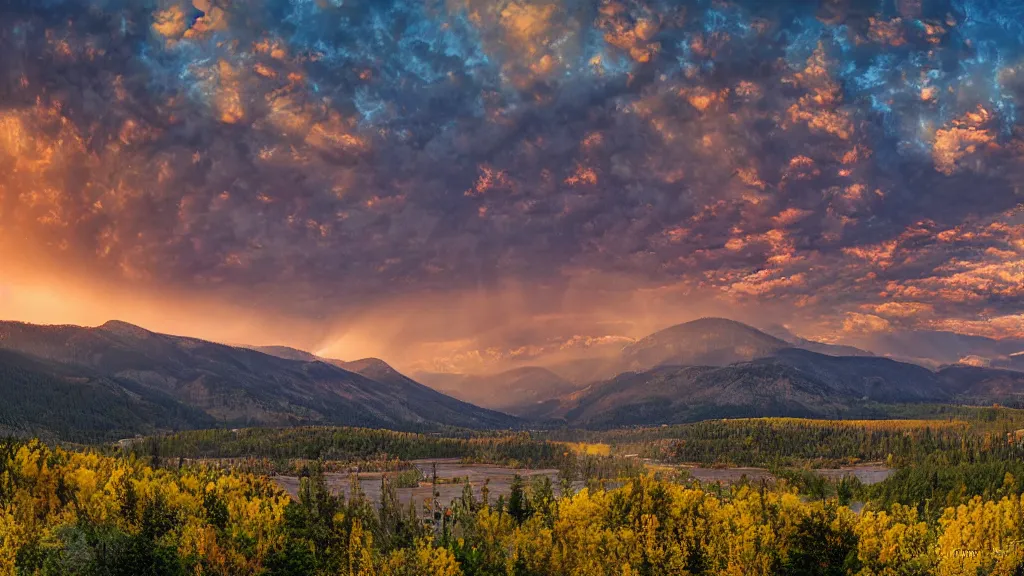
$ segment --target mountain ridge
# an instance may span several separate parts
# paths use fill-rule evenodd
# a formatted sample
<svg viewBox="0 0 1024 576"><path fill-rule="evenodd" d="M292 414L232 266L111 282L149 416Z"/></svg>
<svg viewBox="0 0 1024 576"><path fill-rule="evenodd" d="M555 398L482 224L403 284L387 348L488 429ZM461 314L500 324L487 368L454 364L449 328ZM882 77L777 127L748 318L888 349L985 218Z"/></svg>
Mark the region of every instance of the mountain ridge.
<svg viewBox="0 0 1024 576"><path fill-rule="evenodd" d="M550 400L543 409L524 415L538 419L561 420L568 424L590 427L677 423L708 417L783 416L839 417L844 414L862 414L873 404L948 402L990 403L996 401L1024 404L1024 372L958 365L938 370L882 356L826 354L787 344L781 339L735 321L707 318L667 328L637 342L636 350L625 349L623 366L630 368L613 377L596 382L578 392Z"/></svg>
<svg viewBox="0 0 1024 576"><path fill-rule="evenodd" d="M521 425L516 417L588 427L671 423L732 416L787 416L834 417L859 413L868 405L932 402L1005 403L1024 404L1024 372L951 363L936 370L882 356L826 354L800 347L748 325L722 318L704 318L663 329L624 347L620 357L592 367L613 374L584 385L543 366L525 366L487 375L418 374L412 379L377 357L343 362L285 346L241 347L154 332L125 322L111 321L93 328L65 325L42 326L0 321L0 384L6 394L19 396L0 410L0 430L30 433L51 429L54 435L151 433L155 431L231 425L335 424L406 429L457 426L476 428L509 428ZM843 349L825 345L832 352Z"/></svg>
<svg viewBox="0 0 1024 576"><path fill-rule="evenodd" d="M247 348L234 347L198 339L156 333L116 320L94 328L71 326L38 326L24 323L0 322L0 349L73 369L148 400L170 398L177 403L175 409L199 409L214 422L231 425L345 424L350 425L405 428L438 426L493 427L514 427L518 423L513 417L467 404L408 379L380 382L320 359L313 361L289 360Z"/></svg>

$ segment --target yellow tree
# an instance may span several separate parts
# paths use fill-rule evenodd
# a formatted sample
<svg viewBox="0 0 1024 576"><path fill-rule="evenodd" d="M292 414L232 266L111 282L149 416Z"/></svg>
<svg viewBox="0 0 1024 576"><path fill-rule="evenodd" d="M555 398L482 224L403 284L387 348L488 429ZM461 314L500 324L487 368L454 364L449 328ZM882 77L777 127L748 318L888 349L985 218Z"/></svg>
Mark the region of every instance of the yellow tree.
<svg viewBox="0 0 1024 576"><path fill-rule="evenodd" d="M1019 496L1014 495L995 501L983 501L981 497L975 497L966 504L945 510L939 521L941 533L938 538L938 576L959 576L965 574L985 573L995 576L1012 576L1024 560L1024 548L1021 544L1024 537L1024 510Z"/></svg>

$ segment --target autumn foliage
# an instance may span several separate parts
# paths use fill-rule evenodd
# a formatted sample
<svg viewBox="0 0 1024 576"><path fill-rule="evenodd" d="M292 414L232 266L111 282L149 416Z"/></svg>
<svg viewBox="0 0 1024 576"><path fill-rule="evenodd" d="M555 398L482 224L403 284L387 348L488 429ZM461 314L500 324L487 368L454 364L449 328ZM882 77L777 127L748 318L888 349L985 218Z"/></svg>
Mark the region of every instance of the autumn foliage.
<svg viewBox="0 0 1024 576"><path fill-rule="evenodd" d="M0 462L0 574L295 574L439 576L472 575L753 575L800 574L911 575L1016 574L1024 562L1024 507L1016 490L989 498L975 497L943 510L935 522L922 517L916 507L894 504L887 509L857 513L832 498L810 500L787 483L704 487L642 475L626 480L615 490L585 489L558 498L549 480L515 481L510 497L487 502L467 486L461 499L403 509L385 479L381 502L371 502L355 493L348 499L327 492L322 475L314 468L304 477L298 500L291 500L268 480L243 473L198 468L154 469L135 457L115 458L51 448L35 441L24 444L6 444Z"/></svg>

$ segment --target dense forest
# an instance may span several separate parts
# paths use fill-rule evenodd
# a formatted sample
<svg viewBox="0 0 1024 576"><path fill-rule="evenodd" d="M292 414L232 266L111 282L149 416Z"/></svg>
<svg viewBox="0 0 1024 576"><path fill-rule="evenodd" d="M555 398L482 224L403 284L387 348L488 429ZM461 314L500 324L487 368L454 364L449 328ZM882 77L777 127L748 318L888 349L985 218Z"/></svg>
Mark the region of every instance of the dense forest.
<svg viewBox="0 0 1024 576"><path fill-rule="evenodd" d="M508 433L448 429L445 433L419 434L356 428L317 427L192 431L88 447L58 448L35 440L0 442L0 574L81 575L213 574L454 576L739 575L1022 575L1024 565L1024 411L995 407L938 409L907 420L832 421L777 418L709 421L684 425L596 432L572 430ZM423 477L410 461L425 458L454 458L467 462L555 468L558 476L515 477L509 490L496 498L484 487L463 483L461 497L442 502L437 478ZM760 466L771 470L766 480L701 483L687 472L691 464ZM866 486L852 476L825 476L814 469L869 462L896 469L882 482ZM379 497L368 497L354 475L347 493L328 488L328 475L355 470L381 470ZM433 498L400 501L398 489L433 483ZM269 477L280 472L298 476L298 490L291 497Z"/></svg>
<svg viewBox="0 0 1024 576"><path fill-rule="evenodd" d="M810 464L814 466L848 465L866 461L883 462L891 466L903 466L928 459L939 460L952 464L983 459L1004 459L1013 448L1007 444L1005 434L975 431L966 423L948 422L827 422L778 419L762 419L745 421L715 421L690 425L676 438L636 445L642 455L667 461L760 466Z"/></svg>
<svg viewBox="0 0 1024 576"><path fill-rule="evenodd" d="M601 432L574 430L552 431L537 435L538 439L609 444L615 454L630 454L666 462L742 466L795 466L828 467L866 462L879 462L898 467L929 461L941 464L954 464L988 460L1004 460L1017 457L1018 430L1024 429L1024 411L1006 408L936 407L934 411L915 411L914 415L931 417L927 419L876 420L821 420L790 418L770 418L717 420L663 427L623 429Z"/></svg>
<svg viewBox="0 0 1024 576"><path fill-rule="evenodd" d="M242 473L190 467L155 470L135 457L112 458L92 452L69 452L34 442L3 445L0 459L0 574L400 575L404 576L717 574L736 575L832 575L932 574L943 576L1020 574L1024 563L1024 507L1017 486L926 515L916 507L896 503L856 513L833 496L810 497L787 482L708 487L644 474L624 479L621 488L584 490L556 497L550 481L516 482L509 497L489 502L466 486L462 497L450 503L426 502L421 509L401 507L386 478L379 503L355 493L347 499L326 490L322 474L314 466L303 479L299 497L293 501L266 479Z"/></svg>
<svg viewBox="0 0 1024 576"><path fill-rule="evenodd" d="M34 359L0 349L0 380L4 387L4 401L0 406L0 433L24 436L37 436L49 439L72 439L83 442L113 440L136 432L199 426L216 426L216 420L161 395L154 395L151 402L129 402L130 394L108 379L100 378L90 373L78 373L62 365Z"/></svg>
<svg viewBox="0 0 1024 576"><path fill-rule="evenodd" d="M297 459L352 463L364 463L381 460L409 460L429 458L459 458L469 462L483 462L507 464L516 467L557 467L565 456L565 447L556 443L534 439L527 433L475 432L453 429L447 434L425 434L376 429L341 427L296 427L292 428L252 428L233 430L211 430L189 431L121 443L130 451L140 456L170 458L230 459L263 458L274 461Z"/></svg>
<svg viewBox="0 0 1024 576"><path fill-rule="evenodd" d="M791 466L825 467L879 461L897 467L928 460L948 464L986 460L1004 460L1017 454L1007 438L1024 428L1024 410L996 407L987 408L937 406L913 408L913 419L885 420L822 420L787 418L712 420L682 425L597 431L571 429L512 433L473 431L453 428L430 434L347 427L250 428L189 431L122 442L135 455L174 458L229 459L258 458L273 460L302 459L361 463L384 459L459 458L467 462L486 462L528 467L558 467L568 449L604 455L635 456L662 462L764 467Z"/></svg>

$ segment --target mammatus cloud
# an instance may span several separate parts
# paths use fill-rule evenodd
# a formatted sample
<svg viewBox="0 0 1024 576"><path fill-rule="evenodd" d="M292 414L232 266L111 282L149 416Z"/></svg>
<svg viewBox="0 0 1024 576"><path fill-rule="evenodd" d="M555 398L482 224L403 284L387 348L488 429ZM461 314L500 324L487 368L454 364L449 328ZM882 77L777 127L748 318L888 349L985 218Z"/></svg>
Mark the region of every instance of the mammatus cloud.
<svg viewBox="0 0 1024 576"><path fill-rule="evenodd" d="M227 300L340 332L335 341L375 338L390 352L400 340L502 354L579 338L641 337L641 330L717 310L734 316L774 314L814 335L839 339L849 331L921 327L1024 337L1024 120L1024 3L987 0L752 2L393 0L376 2L195 0L6 2L0 13L0 248L6 260L30 261L37 273L73 273L142 293ZM451 310L458 331L433 318L417 319L412 307L470 295L476 304ZM532 301L512 314L479 314L511 297ZM529 338L509 335L538 319L558 316ZM488 337L481 316L502 328Z"/></svg>

